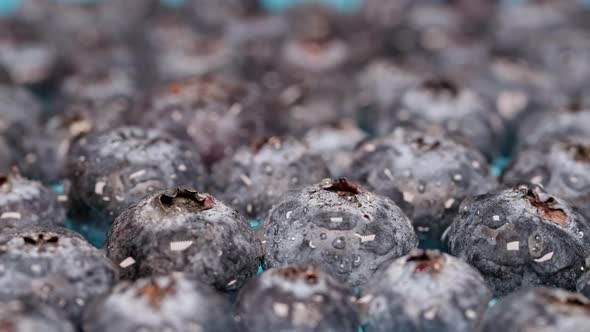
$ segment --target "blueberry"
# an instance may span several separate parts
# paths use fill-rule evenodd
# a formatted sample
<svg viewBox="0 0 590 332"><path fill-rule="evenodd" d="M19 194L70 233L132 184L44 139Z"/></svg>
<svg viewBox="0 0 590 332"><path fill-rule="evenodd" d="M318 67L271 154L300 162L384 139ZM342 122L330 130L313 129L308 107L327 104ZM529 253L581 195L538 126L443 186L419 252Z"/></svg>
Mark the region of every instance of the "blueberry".
<svg viewBox="0 0 590 332"><path fill-rule="evenodd" d="M485 101L481 96L471 89L461 87L446 79L426 79L417 86L406 90L401 98L399 109L395 114L390 114L381 120L385 125L380 128L382 134L386 134L398 125L403 124L409 124L425 130L443 132L459 140L473 145L490 158L494 157L499 151L505 128L504 124L500 116Z"/></svg>
<svg viewBox="0 0 590 332"><path fill-rule="evenodd" d="M260 138L268 136L270 118L267 118L264 101L261 92L257 86L247 82L225 78L221 76L195 76L171 82L161 87L152 97L150 106L144 115L143 124L162 129L179 138L191 140L196 149L203 157L207 165L211 165L224 157L232 154L237 147L254 142Z"/></svg>
<svg viewBox="0 0 590 332"><path fill-rule="evenodd" d="M362 290L362 294L359 300L366 320L364 324L365 331L390 331L392 326L401 331L474 331L478 325L479 319L484 314L492 294L487 287L485 281L478 271L459 259L437 251L414 250L408 255L397 259Z"/></svg>
<svg viewBox="0 0 590 332"><path fill-rule="evenodd" d="M0 233L15 229L21 229L37 225L50 225L65 226L65 211L58 201L58 197L52 189L45 187L38 182L29 180L22 177L16 173L11 173L7 174L0 174Z"/></svg>
<svg viewBox="0 0 590 332"><path fill-rule="evenodd" d="M560 142L542 143L520 151L504 171L502 181L507 184L512 185L522 182L526 182L541 185L549 192L565 199L580 211L586 218L590 218L590 207L587 203L590 196L590 137L572 137Z"/></svg>
<svg viewBox="0 0 590 332"><path fill-rule="evenodd" d="M60 60L58 50L55 46L44 39L42 33L34 26L19 19L4 18L0 24L0 67L7 71L12 82L21 85L37 85L49 82L57 73Z"/></svg>
<svg viewBox="0 0 590 332"><path fill-rule="evenodd" d="M588 298L590 298L590 274L589 272L585 272L578 280L576 284L576 289L578 293L580 293Z"/></svg>
<svg viewBox="0 0 590 332"><path fill-rule="evenodd" d="M83 327L85 332L106 331L132 332L139 331L197 331L226 332L236 331L231 315L232 309L230 303L222 296L210 288L191 279L180 273L173 273L169 275L140 279L133 282L125 281L118 284L107 294L99 298L89 305L85 311Z"/></svg>
<svg viewBox="0 0 590 332"><path fill-rule="evenodd" d="M236 308L237 319L241 331L247 332L288 331L347 331L354 332L358 331L359 321L357 309L353 303L354 297L351 290L328 274L311 265L290 265L269 270L247 284L240 292Z"/></svg>
<svg viewBox="0 0 590 332"><path fill-rule="evenodd" d="M441 235L453 219L462 200L469 196L486 193L495 187L495 181L491 175L490 168L485 159L478 151L458 144L442 136L425 134L419 131L398 127L392 134L365 143L357 148L350 173L352 178L364 183L375 192L393 199L411 219L423 246L428 247L439 247Z"/></svg>
<svg viewBox="0 0 590 332"><path fill-rule="evenodd" d="M122 127L90 135L79 140L70 151L67 170L68 178L71 182L71 189L69 193L72 214L82 222L106 226L110 225L117 215L130 205L135 203L150 193L180 184L203 186L206 172L198 156L189 151L184 144L156 130L131 127Z"/></svg>
<svg viewBox="0 0 590 332"><path fill-rule="evenodd" d="M232 156L213 167L211 188L215 192L219 193L219 197L235 208L242 214L251 218L264 219L273 205L282 195L290 190L317 182L329 175L328 169L320 154L312 152L308 146L292 138L272 137L253 147L240 149Z"/></svg>
<svg viewBox="0 0 590 332"><path fill-rule="evenodd" d="M121 276L126 279L134 279L142 277L165 274L170 271L183 271L192 277L221 290L235 290L242 286L245 281L256 274L261 252L260 245L247 221L234 210L207 194L202 194L187 188L177 188L151 195L125 211L116 219L110 231L106 245L107 256L121 267Z"/></svg>
<svg viewBox="0 0 590 332"><path fill-rule="evenodd" d="M326 179L319 183L285 195L273 208L264 224L264 234L266 242L264 265L268 268L290 264L314 264L324 269L339 279L354 287L367 283L379 266L394 258L404 255L418 244L410 221L397 205L389 199L364 190L342 178L338 180Z"/></svg>
<svg viewBox="0 0 590 332"><path fill-rule="evenodd" d="M338 177L346 174L352 162L352 156L354 149L358 144L366 139L367 135L351 121L344 121L334 126L328 126L312 128L306 133L303 139L313 152L319 153L325 161L330 171L331 177Z"/></svg>
<svg viewBox="0 0 590 332"><path fill-rule="evenodd" d="M0 302L0 329L7 332L18 331L26 332L31 331L64 332L72 332L76 331L74 326L58 309L43 303L29 299L20 299L4 302Z"/></svg>
<svg viewBox="0 0 590 332"><path fill-rule="evenodd" d="M502 296L519 288L531 285L548 285L574 290L576 281L583 272L586 258L590 251L590 227L587 221L563 200L549 194L540 188L521 185L513 188L501 190L465 200L459 208L460 212L446 234L450 253L465 260L480 271L497 297Z"/></svg>
<svg viewBox="0 0 590 332"><path fill-rule="evenodd" d="M2 233L0 237L0 301L6 301L23 297L32 297L34 301L46 303L56 308L62 308L69 318L77 322L86 304L95 297L108 291L117 278L117 270L100 249L94 248L78 234L68 230L56 227L31 227L21 231Z"/></svg>
<svg viewBox="0 0 590 332"><path fill-rule="evenodd" d="M565 330L575 332L586 331L590 322L590 300L580 295L562 290L543 287L536 287L522 290L514 293L501 300L487 312L481 327L481 332L503 331L507 332L528 331L556 331Z"/></svg>
<svg viewBox="0 0 590 332"><path fill-rule="evenodd" d="M67 77L62 87L62 94L59 102L61 111L50 118L44 126L42 138L37 141L32 153L36 158L34 163L29 166L28 173L49 183L57 182L63 178L69 150L76 140L91 133L103 131L123 125L130 116L138 98L138 93L131 77L121 70L113 69L106 71L97 71L81 73Z"/></svg>

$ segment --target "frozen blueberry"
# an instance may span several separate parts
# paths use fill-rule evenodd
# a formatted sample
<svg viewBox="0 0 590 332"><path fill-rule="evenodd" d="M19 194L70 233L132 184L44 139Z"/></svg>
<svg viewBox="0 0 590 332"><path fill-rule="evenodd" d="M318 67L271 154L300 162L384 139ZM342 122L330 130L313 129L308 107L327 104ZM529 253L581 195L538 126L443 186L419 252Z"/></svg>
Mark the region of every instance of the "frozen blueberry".
<svg viewBox="0 0 590 332"><path fill-rule="evenodd" d="M417 240L410 221L398 206L391 199L371 193L341 177L337 180L326 179L319 183L285 195L273 208L264 224L264 231L266 250L264 260L265 267L269 268L290 264L313 264L318 266L354 287L367 283L378 268L390 260L404 255L417 245Z"/></svg>
<svg viewBox="0 0 590 332"><path fill-rule="evenodd" d="M416 86L405 91L397 108L393 109L395 113L390 113L380 120L382 124L379 129L380 134L386 134L398 125L409 124L426 130L443 132L459 140L472 144L490 158L496 155L502 146L502 140L505 128L501 118L487 103L483 98L471 89L461 87L446 79L429 79Z"/></svg>
<svg viewBox="0 0 590 332"><path fill-rule="evenodd" d="M122 127L90 135L77 141L70 151L67 170L68 178L71 182L71 189L69 193L70 210L82 223L92 223L102 226L109 226L117 215L130 205L137 202L148 194L177 185L192 185L202 189L205 179L205 170L198 155L193 153L182 143L156 130L131 127Z"/></svg>
<svg viewBox="0 0 590 332"><path fill-rule="evenodd" d="M572 104L567 107L563 107L556 110L549 110L533 113L523 119L522 123L518 129L516 140L516 148L519 149L524 147L542 144L551 144L551 143L565 140L569 137L575 136L586 137L590 137L590 127L586 125L590 120L590 109L580 108L581 105Z"/></svg>
<svg viewBox="0 0 590 332"><path fill-rule="evenodd" d="M23 297L31 297L37 302L47 303L56 308L61 308L69 318L77 322L85 306L95 297L108 291L117 279L117 270L102 251L93 247L77 233L59 227L33 227L18 231L0 234L0 301L6 301Z"/></svg>
<svg viewBox="0 0 590 332"><path fill-rule="evenodd" d="M315 152L322 156L330 170L331 177L338 177L346 174L352 162L352 155L355 148L359 143L366 139L367 135L351 121L344 121L334 126L315 127L309 130L304 137L304 140L313 152Z"/></svg>
<svg viewBox="0 0 590 332"><path fill-rule="evenodd" d="M230 332L235 331L235 325L231 316L232 309L230 303L225 298L209 287L189 279L181 273L173 273L169 275L142 279L132 282L124 281L115 286L109 293L97 299L87 307L84 316L83 329L87 332L110 331L130 332L143 331L193 331Z"/></svg>
<svg viewBox="0 0 590 332"><path fill-rule="evenodd" d="M72 332L76 331L74 325L56 308L40 302L29 299L19 299L5 302L0 302L0 331L13 332L19 331L26 332L40 331L55 332Z"/></svg>
<svg viewBox="0 0 590 332"><path fill-rule="evenodd" d="M468 148L442 136L432 135L406 128L398 127L392 134L365 143L358 147L350 171L350 176L356 180L367 185L370 190L393 199L411 219L423 247L440 247L440 235L451 224L461 202L467 197L486 193L494 188L497 183L490 173L490 167L483 156L475 149Z"/></svg>
<svg viewBox="0 0 590 332"><path fill-rule="evenodd" d="M222 290L235 290L242 286L245 281L256 274L261 253L260 242L255 236L247 221L234 210L207 194L201 194L189 188L177 188L151 195L122 213L115 221L110 231L106 245L107 255L121 267L122 278L133 279L148 276L165 274L171 271L182 271L203 282Z"/></svg>
<svg viewBox="0 0 590 332"><path fill-rule="evenodd" d="M315 183L329 176L329 172L320 154L316 152L312 152L308 146L292 138L272 137L255 146L242 148L233 155L213 167L211 188L214 192L219 193L219 197L235 208L242 214L249 217L264 220L272 206L282 195L290 190Z"/></svg>
<svg viewBox="0 0 590 332"><path fill-rule="evenodd" d="M590 320L590 300L581 295L558 289L542 287L534 287L516 292L501 300L487 312L481 326L481 332L490 332L501 331L510 332L533 331L563 331L580 332L587 331Z"/></svg>
<svg viewBox="0 0 590 332"><path fill-rule="evenodd" d="M33 85L46 83L56 76L60 60L57 48L54 45L43 39L42 35L35 27L16 19L10 19L4 18L0 23L0 67L7 71L12 82L21 85Z"/></svg>
<svg viewBox="0 0 590 332"><path fill-rule="evenodd" d="M563 198L579 210L586 218L590 218L590 208L588 204L590 197L590 136L584 137L569 137L562 141L539 144L519 151L515 157L504 171L501 182L512 185L524 182L541 185L549 192Z"/></svg>
<svg viewBox="0 0 590 332"><path fill-rule="evenodd" d="M52 189L42 186L39 182L28 180L15 173L8 174L0 174L0 233L15 229L20 229L36 225L52 225L65 226L65 211L58 201L58 196Z"/></svg>
<svg viewBox="0 0 590 332"><path fill-rule="evenodd" d="M240 292L236 308L237 319L241 331L248 332L290 331L309 332L323 331L330 332L342 331L357 332L360 324L357 309L353 302L355 298L350 289L328 274L311 265L292 265L272 269L267 271L247 284Z"/></svg>
<svg viewBox="0 0 590 332"><path fill-rule="evenodd" d="M263 137L268 136L270 117L266 114L265 107L261 92L257 86L247 82L225 78L220 76L196 76L171 82L161 87L152 97L150 106L144 115L143 124L162 129L179 138L191 140L196 149L203 157L207 165L211 165L226 156L232 154L237 147L254 142Z"/></svg>
<svg viewBox="0 0 590 332"><path fill-rule="evenodd" d="M519 288L539 284L574 290L576 281L583 272L586 258L590 252L590 224L564 201L547 193L539 187L530 187L526 185L520 185L511 189L506 189L467 199L460 206L458 215L446 234L450 253L465 260L481 272L496 296L502 296Z"/></svg>
<svg viewBox="0 0 590 332"><path fill-rule="evenodd" d="M397 259L362 290L362 295L358 301L365 317L364 328L366 332L381 331L390 331L392 326L401 331L474 331L478 325L479 319L484 314L492 294L487 287L485 281L478 271L459 259L437 251L414 250L408 255Z"/></svg>

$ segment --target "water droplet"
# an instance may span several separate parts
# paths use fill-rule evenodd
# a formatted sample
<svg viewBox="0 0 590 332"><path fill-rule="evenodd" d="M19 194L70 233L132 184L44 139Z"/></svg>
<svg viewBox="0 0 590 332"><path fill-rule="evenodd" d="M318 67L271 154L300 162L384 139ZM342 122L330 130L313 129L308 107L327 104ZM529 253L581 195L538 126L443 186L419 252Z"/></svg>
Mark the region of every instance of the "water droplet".
<svg viewBox="0 0 590 332"><path fill-rule="evenodd" d="M425 191L425 183L421 181L418 186L418 192L420 193L424 193Z"/></svg>
<svg viewBox="0 0 590 332"><path fill-rule="evenodd" d="M353 267L357 267L361 265L361 259L360 255L357 255L354 260L353 263Z"/></svg>
<svg viewBox="0 0 590 332"><path fill-rule="evenodd" d="M337 249L344 249L346 246L345 239L342 237L338 237L332 242L332 246Z"/></svg>
<svg viewBox="0 0 590 332"><path fill-rule="evenodd" d="M326 240L327 239L327 235L325 233L321 233L320 235L320 239L322 240Z"/></svg>

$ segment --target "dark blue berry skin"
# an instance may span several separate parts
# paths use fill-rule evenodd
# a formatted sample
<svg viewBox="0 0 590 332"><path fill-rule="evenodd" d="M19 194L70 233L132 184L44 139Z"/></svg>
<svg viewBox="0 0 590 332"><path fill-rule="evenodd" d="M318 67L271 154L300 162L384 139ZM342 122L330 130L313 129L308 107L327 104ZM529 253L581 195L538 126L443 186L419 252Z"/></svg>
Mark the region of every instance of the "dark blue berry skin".
<svg viewBox="0 0 590 332"><path fill-rule="evenodd" d="M41 135L31 152L35 157L35 163L31 163L30 168L35 168L33 177L42 179L48 183L55 183L63 178L69 150L76 140L91 133L100 132L121 126L131 117L132 111L137 104L139 93L131 75L124 71L114 67L108 70L90 69L85 72L80 72L66 77L62 85L58 103L60 111L49 119L45 124ZM29 170L29 174L34 171Z"/></svg>
<svg viewBox="0 0 590 332"><path fill-rule="evenodd" d="M572 290L585 267L585 259L590 252L590 224L567 203L537 187L520 185L511 189L505 189L465 200L459 209L459 213L450 227L447 234L449 253L467 261L481 272L496 296L503 296L519 288L534 285L548 285Z"/></svg>
<svg viewBox="0 0 590 332"><path fill-rule="evenodd" d="M357 148L350 171L351 178L365 184L370 190L393 199L411 219L423 247L441 247L440 238L445 229L450 225L462 201L469 196L483 194L495 188L496 183L484 156L475 149L466 147L440 135L432 135L407 128L399 127L389 135L366 142Z"/></svg>
<svg viewBox="0 0 590 332"><path fill-rule="evenodd" d="M202 282L222 290L235 290L242 286L248 279L256 275L261 254L261 245L247 221L236 211L207 194L201 194L189 188L177 188L151 195L125 211L115 220L107 239L106 250L108 257L121 267L121 278L130 279L166 274L171 271L182 271Z"/></svg>
<svg viewBox="0 0 590 332"><path fill-rule="evenodd" d="M171 134L178 138L191 141L195 151L199 153L208 166L234 153L236 148L251 143L268 136L269 122L271 117L267 117L261 92L257 86L247 82L222 77L223 76L195 76L170 82L160 87L152 96L149 107L144 114L142 125L158 128Z"/></svg>
<svg viewBox="0 0 590 332"><path fill-rule="evenodd" d="M502 331L509 332L532 331L561 331L582 332L587 331L590 323L590 300L580 295L556 288L534 287L516 292L502 299L487 312L480 328L482 332L489 332Z"/></svg>
<svg viewBox="0 0 590 332"><path fill-rule="evenodd" d="M590 274L589 272L585 272L578 280L576 284L576 288L577 292L587 297L588 298L590 298Z"/></svg>
<svg viewBox="0 0 590 332"><path fill-rule="evenodd" d="M83 328L85 332L113 331L128 332L145 331L195 331L230 332L237 331L231 315L232 307L228 300L214 290L189 278L181 273L173 273L169 275L140 279L133 282L125 281L118 284L107 294L95 300L85 309Z"/></svg>
<svg viewBox="0 0 590 332"><path fill-rule="evenodd" d="M351 286L355 287L367 283L378 268L390 260L404 255L417 245L417 240L410 221L398 206L390 199L370 192L342 178L338 180L326 179L319 183L287 194L274 206L264 224L265 249L264 264L266 269L291 264L311 264L316 265Z"/></svg>
<svg viewBox="0 0 590 332"><path fill-rule="evenodd" d="M331 177L336 178L347 174L352 162L352 158L354 150L359 144L367 138L367 134L365 133L352 122L348 121L344 121L333 126L328 126L311 128L305 135L303 139L309 147L311 151L321 155L329 169Z"/></svg>
<svg viewBox="0 0 590 332"><path fill-rule="evenodd" d="M566 200L580 211L586 218L590 218L590 207L588 203L590 199L590 136L584 137L569 137L561 141L552 142L547 144L543 143L520 150L505 170L502 176L502 182L509 185L525 182L542 185L545 190Z"/></svg>
<svg viewBox="0 0 590 332"><path fill-rule="evenodd" d="M51 188L47 188L38 182L25 179L15 172L8 174L0 174L0 233L41 225L49 226L53 225L58 226L65 226L65 211L58 200L58 196Z"/></svg>
<svg viewBox="0 0 590 332"><path fill-rule="evenodd" d="M400 331L460 331L465 332L474 331L483 315L492 296L483 278L478 271L461 260L438 251L415 250L408 255L397 259L379 274L363 289L359 300L362 310L364 330L368 332L379 331L391 331L392 327Z"/></svg>
<svg viewBox="0 0 590 332"><path fill-rule="evenodd" d="M49 304L64 311L68 317L77 323L84 308L93 298L108 291L116 281L118 277L116 268L101 250L96 249L77 233L58 227L31 227L24 230L0 234L0 292L0 301L6 301L23 297L30 297L37 301Z"/></svg>
<svg viewBox="0 0 590 332"><path fill-rule="evenodd" d="M325 163L320 154L312 151L306 144L292 138L272 137L256 146L241 148L232 156L213 167L210 189L221 199L235 208L243 215L252 218L264 220L275 203L288 191L315 183L329 176L329 172Z"/></svg>
<svg viewBox="0 0 590 332"><path fill-rule="evenodd" d="M76 331L74 325L56 308L40 302L25 298L16 300L0 302L0 330L4 332L32 332L36 331L59 332L72 332Z"/></svg>
<svg viewBox="0 0 590 332"><path fill-rule="evenodd" d="M78 140L69 152L67 172L71 187L69 194L70 202L70 211L82 223L92 223L105 227L109 226L119 213L129 206L137 202L147 195L177 185L193 185L200 189L204 187L206 171L198 155L190 151L184 143L156 130L133 127L120 127L118 128L93 134Z"/></svg>
<svg viewBox="0 0 590 332"><path fill-rule="evenodd" d="M236 316L241 332L265 332L278 331L317 332L322 331L331 332L342 331L356 332L360 326L357 308L354 303L354 296L351 290L332 276L311 265L292 265L270 269L251 281L240 291L236 307Z"/></svg>
<svg viewBox="0 0 590 332"><path fill-rule="evenodd" d="M590 137L590 127L586 125L590 122L590 109L579 108L579 105L570 105L569 107L565 107L555 110L549 110L532 114L522 120L522 125L518 128L516 140L516 150L531 146L543 144L550 144L554 142L563 141L568 139L568 137Z"/></svg>
<svg viewBox="0 0 590 332"><path fill-rule="evenodd" d="M396 112L383 119L383 124L378 132L385 135L399 125L410 125L427 131L444 133L457 140L474 146L491 159L498 154L506 128L501 118L493 108L489 106L483 98L473 90L461 87L446 79L427 79L415 87L405 91L400 100L400 104L395 108Z"/></svg>

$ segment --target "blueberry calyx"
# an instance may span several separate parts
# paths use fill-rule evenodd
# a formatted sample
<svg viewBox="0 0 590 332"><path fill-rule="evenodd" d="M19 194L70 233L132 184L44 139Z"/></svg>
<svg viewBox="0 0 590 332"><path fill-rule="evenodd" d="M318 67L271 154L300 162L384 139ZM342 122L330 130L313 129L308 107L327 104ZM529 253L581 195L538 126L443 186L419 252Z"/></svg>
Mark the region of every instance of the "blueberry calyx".
<svg viewBox="0 0 590 332"><path fill-rule="evenodd" d="M282 146L284 138L282 137L277 136L274 136L270 137L264 138L253 144L253 149L255 152L259 152L263 148L268 145L270 145L277 150L279 150Z"/></svg>
<svg viewBox="0 0 590 332"><path fill-rule="evenodd" d="M590 302L584 297L578 294L572 293L558 294L553 292L542 292L541 295L543 297L549 302L558 303L564 305L577 307L581 307L589 311L590 311Z"/></svg>
<svg viewBox="0 0 590 332"><path fill-rule="evenodd" d="M354 184L348 182L346 178L343 177L336 180L332 179L324 179L322 182L322 188L325 190L338 193L339 196L350 196L359 194L363 193L361 189L358 185Z"/></svg>
<svg viewBox="0 0 590 332"><path fill-rule="evenodd" d="M433 137L427 137L419 136L410 142L412 147L417 151L426 152L431 151L436 149L441 145L440 141L436 139Z"/></svg>
<svg viewBox="0 0 590 332"><path fill-rule="evenodd" d="M457 96L459 92L458 88L455 84L450 81L446 79L431 79L423 82L422 84L422 88L437 96L442 95L449 95L453 97Z"/></svg>
<svg viewBox="0 0 590 332"><path fill-rule="evenodd" d="M303 280L307 284L313 285L318 283L319 277L316 271L313 266L309 265L304 265L300 266L291 266L281 269L277 269L272 272L282 277L287 280L295 282L299 279Z"/></svg>
<svg viewBox="0 0 590 332"><path fill-rule="evenodd" d="M173 295L175 292L175 284L173 280L170 283L170 284L164 287L161 286L152 279L147 285L137 291L137 297L145 296L152 307L158 309L163 299L168 295Z"/></svg>
<svg viewBox="0 0 590 332"><path fill-rule="evenodd" d="M590 163L590 146L588 145L572 143L573 144L567 144L565 145L565 149L570 153L575 161L586 163Z"/></svg>
<svg viewBox="0 0 590 332"><path fill-rule="evenodd" d="M176 188L164 192L158 196L158 200L161 206L165 208L182 205L192 210L202 211L211 209L216 205L213 197L206 195L200 195L196 190L188 188Z"/></svg>
<svg viewBox="0 0 590 332"><path fill-rule="evenodd" d="M51 236L45 237L45 235L43 234L39 234L35 237L31 236L25 236L23 237L23 241L27 244L37 246L42 246L46 244L56 245L59 241L59 237L57 236Z"/></svg>
<svg viewBox="0 0 590 332"><path fill-rule="evenodd" d="M407 258L406 262L418 262L414 270L415 273L424 272L433 273L440 272L443 267L442 261L445 257L437 250L425 250L419 249L411 252Z"/></svg>
<svg viewBox="0 0 590 332"><path fill-rule="evenodd" d="M531 205L537 209L537 213L543 217L550 220L559 225L566 225L568 222L568 216L564 210L560 208L554 207L558 202L552 197L548 195L541 195L538 191L530 189L527 185L520 185L516 188L525 195L523 196L528 200Z"/></svg>

